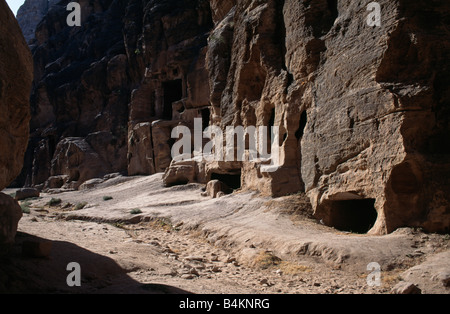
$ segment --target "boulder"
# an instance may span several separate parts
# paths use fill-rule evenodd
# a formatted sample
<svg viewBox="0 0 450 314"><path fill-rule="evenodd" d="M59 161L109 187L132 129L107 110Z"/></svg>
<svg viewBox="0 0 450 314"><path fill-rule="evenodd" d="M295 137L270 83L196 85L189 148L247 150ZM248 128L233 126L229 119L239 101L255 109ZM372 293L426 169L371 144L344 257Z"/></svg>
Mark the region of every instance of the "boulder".
<svg viewBox="0 0 450 314"><path fill-rule="evenodd" d="M197 165L195 161L191 160L187 160L185 161L180 161L178 162L172 161L170 167L167 168L163 176L163 180L164 186L168 187L176 185L180 185L195 182L197 177L196 172L197 174Z"/></svg>
<svg viewBox="0 0 450 314"><path fill-rule="evenodd" d="M22 216L22 210L18 202L11 197L5 194L0 192L0 246L9 245L14 242L15 236L17 231L18 223Z"/></svg>
<svg viewBox="0 0 450 314"><path fill-rule="evenodd" d="M409 282L402 281L395 285L391 292L393 294L421 294L421 289L420 289L415 285L414 284Z"/></svg>
<svg viewBox="0 0 450 314"><path fill-rule="evenodd" d="M29 198L38 197L40 196L40 192L38 189L34 188L21 188L16 191L15 198L17 200L23 200Z"/></svg>
<svg viewBox="0 0 450 314"><path fill-rule="evenodd" d="M58 143L55 154L52 161L51 168L51 176L65 176L65 187L78 189L81 184L91 179L97 178L101 178L112 170L108 167L108 165L84 138L66 138Z"/></svg>
<svg viewBox="0 0 450 314"><path fill-rule="evenodd" d="M206 189L203 195L205 196L209 196L213 198L218 198L225 195L233 191L224 183L218 180L212 180L207 183L206 188Z"/></svg>
<svg viewBox="0 0 450 314"><path fill-rule="evenodd" d="M68 181L68 176L66 175L55 175L57 176L52 176L48 178L46 182L45 181L44 189L57 189L61 188L64 184L64 183Z"/></svg>
<svg viewBox="0 0 450 314"><path fill-rule="evenodd" d="M443 271L434 276L433 279L437 280L438 281L445 287L450 287L450 270L445 270L447 271Z"/></svg>
<svg viewBox="0 0 450 314"><path fill-rule="evenodd" d="M29 135L30 108L29 98L33 76L33 65L30 51L26 43L16 19L4 0L0 0L0 121L0 191L9 185L19 174L22 168ZM17 228L18 222L22 216L22 211L17 201L0 192L0 245L13 243Z"/></svg>

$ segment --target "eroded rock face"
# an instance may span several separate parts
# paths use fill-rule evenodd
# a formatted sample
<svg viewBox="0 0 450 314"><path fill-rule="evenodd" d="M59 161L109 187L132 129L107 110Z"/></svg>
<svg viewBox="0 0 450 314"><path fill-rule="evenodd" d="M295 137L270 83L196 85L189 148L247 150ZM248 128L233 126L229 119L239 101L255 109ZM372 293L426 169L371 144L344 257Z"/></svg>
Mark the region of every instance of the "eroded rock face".
<svg viewBox="0 0 450 314"><path fill-rule="evenodd" d="M53 178L65 178L64 186L76 187L88 180L106 171L127 173L131 175L163 172L171 163L171 129L180 124L192 127L193 118L204 115L201 111L209 107L208 73L204 67L208 32L212 27L211 12L207 1L190 0L155 1L146 4L141 1L130 0L126 1L81 1L81 27L67 27L66 22L68 0L55 3L37 26L33 52L36 66L34 86L31 95L33 118L31 122L31 136L22 183L39 187L58 186L61 181ZM76 165L63 153L67 151L67 138L77 138L77 143L86 142L95 153L81 153L86 164L99 163L103 165L98 172L79 170L80 176L73 176L68 169L81 167L81 163Z"/></svg>
<svg viewBox="0 0 450 314"><path fill-rule="evenodd" d="M449 137L449 56L448 6L445 1L378 1L382 8L382 26L367 26L367 4L348 0L288 1L179 0L156 1L129 0L125 1L82 1L82 26L78 28L63 27L67 13L64 7L67 1L54 5L37 28L34 60L37 67L32 95L32 142L29 149L28 182L34 185L58 186L69 182L77 182L74 186L107 172L126 172L131 175L165 172L164 180L167 185L196 181L207 184L210 180L226 178L238 188L257 190L266 195L279 196L302 191L309 196L316 216L326 224L344 230L381 234L388 233L401 226L418 226L430 231L446 231L450 228ZM175 126L194 127L194 119L202 117L202 127L217 126L224 130L229 126L274 126L279 128L279 169L273 172L263 172L261 162L188 160L179 163L172 161L171 148L176 140L170 137ZM85 171L85 175L73 176L71 172L93 162L102 164L97 173ZM69 147L79 147L75 156L85 156L82 162L71 163L67 154ZM71 144L65 138L77 138Z"/></svg>
<svg viewBox="0 0 450 314"><path fill-rule="evenodd" d="M383 9L381 27L369 27L366 23L367 12L365 4L349 1L320 1L238 2L225 14L222 6L213 5L216 26L210 38L207 58L210 80L213 122L223 128L228 125L274 125L280 127L281 168L273 173L261 174L257 164L243 162L242 167L243 187L255 189L274 196L304 189L310 197L317 217L329 225L351 230L357 228L358 220L365 221L365 228L373 233L388 233L400 226L420 226L432 231L446 231L450 226L448 180L449 162L448 145L436 145L438 141L448 144L448 93L445 87L449 80L448 71L449 33L444 24L450 10L443 0L430 3L415 1L379 1Z"/></svg>
<svg viewBox="0 0 450 314"><path fill-rule="evenodd" d="M432 7L424 3L400 1L397 5L387 1L383 4L383 22L380 28L361 27L357 18L359 6L339 2L337 19L330 31L331 38L325 40L326 50L323 54L320 71L314 81L312 106L307 110L308 121L302 142L302 174L307 190L316 209L316 214L332 225L336 202L358 199L374 199L378 217L371 231L376 234L390 232L401 226L421 226L433 231L449 229L450 213L444 214L442 203L448 203L448 184L435 184L448 175L448 152L440 151L432 143L438 138L444 139L443 134L448 131L448 123L443 124L438 120L449 121L443 105L448 100L448 96L443 98L443 90L438 90L449 62L440 53L436 54L431 47L435 44L440 45L442 53L449 52L450 44L437 44L444 38L449 38L450 34L441 23L426 25L422 21L432 16L438 20L449 12L448 6L438 1ZM442 220L438 222L433 218L438 212ZM436 169L441 169L441 175L436 175ZM361 210L371 210L362 206ZM346 52L337 55L336 51Z"/></svg>
<svg viewBox="0 0 450 314"><path fill-rule="evenodd" d="M28 140L30 114L29 105L29 95L31 87L33 72L32 58L28 47L22 35L17 21L4 0L0 0L0 124L0 190L2 190L12 182L20 172L23 164L23 160ZM23 214L17 202L7 195L0 193L0 244L13 242L18 222Z"/></svg>
<svg viewBox="0 0 450 314"><path fill-rule="evenodd" d="M52 179L57 176L64 178L64 184L66 188L71 188L76 189L84 182L92 178L99 178L109 173L113 172L109 166L108 168L108 162L89 144L89 139L68 137L62 140L58 144L52 162L50 171Z"/></svg>
<svg viewBox="0 0 450 314"><path fill-rule="evenodd" d="M213 28L209 2L194 0L185 1L177 0L151 2L143 9L141 1L130 1L127 16L138 22L125 24L125 41L132 71L140 80L132 94L130 106L128 137L129 153L128 157L129 167L129 174L151 174L157 172L164 172L172 162L171 148L175 140L171 138L172 129L180 124L193 130L193 119L197 117L209 116L209 95L208 74L205 65L208 32ZM145 141L139 141L140 137L151 140L151 146ZM139 134L140 129L148 135ZM148 158L151 149L153 158ZM150 123L142 126L141 122Z"/></svg>
<svg viewBox="0 0 450 314"><path fill-rule="evenodd" d="M69 27L65 21L69 12L65 9L68 1L57 1L48 12L37 27L32 51L35 65L34 85L31 94L32 119L30 125L31 135L21 184L39 187L54 186L55 181L50 184L46 182L50 177L67 176L71 186L76 187L93 176L109 172L127 172L127 118L131 81L127 71L128 62L122 34L123 22L122 18L126 7L126 1L80 1L82 27ZM78 147L76 156L83 156L83 161L74 162L72 157L64 155L71 147ZM82 164L90 165L99 164L98 169L86 171ZM78 181L72 173L74 167L80 167ZM79 138L74 142L63 141L68 138ZM82 148L89 147L88 151Z"/></svg>
<svg viewBox="0 0 450 314"><path fill-rule="evenodd" d="M0 191L15 179L22 167L24 155L28 139L30 113L29 106L29 93L31 86L33 71L33 66L30 52L24 40L19 27L11 11L4 1L1 2L1 36L0 53L1 57L0 62L0 109L2 113L0 116L0 147L4 148L0 154Z"/></svg>

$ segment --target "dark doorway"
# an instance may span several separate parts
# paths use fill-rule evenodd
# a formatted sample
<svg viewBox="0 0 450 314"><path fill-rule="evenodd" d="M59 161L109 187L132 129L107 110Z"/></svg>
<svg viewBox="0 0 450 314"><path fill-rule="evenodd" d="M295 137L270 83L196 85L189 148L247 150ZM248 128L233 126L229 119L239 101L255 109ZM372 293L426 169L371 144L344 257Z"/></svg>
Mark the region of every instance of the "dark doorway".
<svg viewBox="0 0 450 314"><path fill-rule="evenodd" d="M363 199L359 200L353 200L331 201L329 205L329 219L327 224L341 231L345 231L362 234L368 232L373 226L377 218L377 212L374 206L375 202L375 199Z"/></svg>
<svg viewBox="0 0 450 314"><path fill-rule="evenodd" d="M178 80L168 81L163 83L162 88L163 86L164 98L164 103L163 114L162 118L166 120L172 120L172 103L173 103L182 99L183 97L183 93L182 80L180 79L176 79Z"/></svg>
<svg viewBox="0 0 450 314"><path fill-rule="evenodd" d="M301 117L299 123L299 127L297 131L295 133L296 139L299 140L303 137L305 128L307 123L307 115L306 110L302 112Z"/></svg>
<svg viewBox="0 0 450 314"><path fill-rule="evenodd" d="M337 0L327 0L328 9L331 13L332 18L333 22L336 20L339 14L338 9L338 5Z"/></svg>
<svg viewBox="0 0 450 314"><path fill-rule="evenodd" d="M275 108L272 108L270 112L270 115L267 127L267 153L270 154L271 154L272 142L273 141L272 134L272 127L274 127L275 123L275 117L276 113Z"/></svg>
<svg viewBox="0 0 450 314"><path fill-rule="evenodd" d="M202 123L202 127L204 131L209 125L210 121L210 109L208 108L204 109L202 109L201 111Z"/></svg>
<svg viewBox="0 0 450 314"><path fill-rule="evenodd" d="M212 173L211 176L211 180L218 180L224 183L230 188L234 190L239 189L241 186L241 174L239 171L238 173L226 174Z"/></svg>

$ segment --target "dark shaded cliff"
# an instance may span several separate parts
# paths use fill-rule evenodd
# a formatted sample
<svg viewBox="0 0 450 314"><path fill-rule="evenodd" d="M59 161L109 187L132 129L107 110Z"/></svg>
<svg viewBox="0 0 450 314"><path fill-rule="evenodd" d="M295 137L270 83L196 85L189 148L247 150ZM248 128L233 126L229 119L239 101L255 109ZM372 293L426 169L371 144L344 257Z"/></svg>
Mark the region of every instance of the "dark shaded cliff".
<svg viewBox="0 0 450 314"><path fill-rule="evenodd" d="M180 101L187 93L186 76L193 71L202 47L206 46L207 33L212 26L208 3L203 1L80 1L82 22L82 27L69 27L66 23L68 1L58 1L36 27L36 40L33 44L33 57L36 69L31 97L32 110L31 137L23 173L16 183L44 187L59 187L76 188L88 179L101 177L109 173L118 172L127 173L130 156L128 152L128 122L133 123L164 117L169 120L173 119L167 109L153 108L149 105L141 109L137 103L141 101L148 102L144 97L149 97L162 87L165 81L180 82ZM156 167L161 171L165 169L170 161L165 155L166 161ZM158 72L158 76L146 77L149 69ZM146 165L137 165L135 172L139 174ZM168 146L160 148L166 156ZM170 130L167 125L162 132ZM207 98L203 105L208 105Z"/></svg>
<svg viewBox="0 0 450 314"><path fill-rule="evenodd" d="M29 95L32 81L33 69L31 54L15 18L13 14L4 0L0 0L0 121L0 192L9 185L20 172L23 164L23 158L27 145L29 134L30 111L29 106ZM10 244L14 239L19 221L22 216L22 211L17 201L4 193L0 193L0 254L3 253L3 244Z"/></svg>

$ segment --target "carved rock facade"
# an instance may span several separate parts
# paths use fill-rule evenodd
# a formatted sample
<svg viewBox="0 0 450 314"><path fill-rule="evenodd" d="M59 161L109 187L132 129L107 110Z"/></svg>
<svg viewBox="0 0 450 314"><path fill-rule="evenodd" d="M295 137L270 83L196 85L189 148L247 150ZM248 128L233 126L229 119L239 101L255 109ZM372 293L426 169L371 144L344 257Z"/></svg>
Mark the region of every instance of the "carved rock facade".
<svg viewBox="0 0 450 314"><path fill-rule="evenodd" d="M80 1L83 8L82 28L55 27L65 22L64 1L54 6L37 28L34 60L37 67L32 95L32 142L29 148L27 175L29 184L41 185L63 181L63 187L77 187L85 180L111 172L125 172L131 175L147 175L163 171L166 185L219 180L232 189L252 189L274 197L304 191L309 196L317 218L337 229L384 234L403 226L422 227L429 231L448 231L450 224L449 100L449 62L446 56L450 54L448 23L449 9L445 1L378 1L382 8L382 23L378 28L367 25L367 3L347 0L285 1L230 0L148 1ZM202 127L217 126L224 130L229 126L279 126L280 166L276 172L261 172L262 162L207 162L197 159L178 163L172 161L171 150L175 141L171 136L172 128L182 125L194 131L194 118L202 118ZM91 168L92 159L96 159L98 174L82 170ZM74 149L77 163L73 163L68 156ZM81 173L73 176L75 167Z"/></svg>

